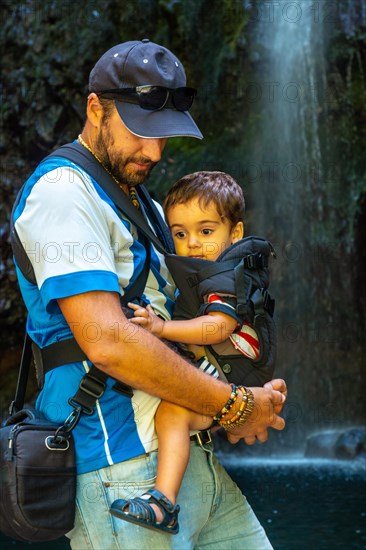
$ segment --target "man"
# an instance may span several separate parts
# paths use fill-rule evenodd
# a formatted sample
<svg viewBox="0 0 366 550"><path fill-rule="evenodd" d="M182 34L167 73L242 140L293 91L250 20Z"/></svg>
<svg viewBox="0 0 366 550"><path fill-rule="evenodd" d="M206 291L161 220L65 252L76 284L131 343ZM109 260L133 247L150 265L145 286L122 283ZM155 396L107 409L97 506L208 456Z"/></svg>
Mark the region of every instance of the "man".
<svg viewBox="0 0 366 550"><path fill-rule="evenodd" d="M65 159L52 159L42 164L28 180L14 218L16 231L30 256L38 284L31 284L18 272L21 289L29 312L28 333L40 348L74 336L89 360L59 366L46 374L45 383L36 405L51 420L62 421L70 411L68 400L77 390L80 380L92 363L108 375L107 388L91 416L83 415L73 433L77 452L78 488L75 527L70 535L72 549L199 548L271 548L264 532L244 498L216 460L210 443L202 444L202 438L193 436L190 461L179 496L182 509L180 516L181 532L175 537L142 529L113 518L108 507L117 498L126 498L144 493L154 485L157 443L153 419L160 398L212 417L224 407L232 393L231 385L211 378L191 365L147 331L130 323L122 311L120 299L143 271L147 245L131 222L123 216L99 185L82 169ZM167 138L175 136L203 137L188 111L194 98L194 90L187 88L183 65L170 51L145 39L117 45L102 56L90 74L86 124L78 140L111 175L116 183L140 208L134 187L145 181L154 165L160 160ZM249 421L230 432L228 436L233 443L243 438L249 443L267 440L267 428L284 429L284 420L278 416L285 399L286 384L276 379L265 388L252 388L255 404ZM170 318L174 301L174 285L160 253L151 246L150 268L143 296L164 319ZM115 391L116 379L134 387L132 398ZM229 406L229 418L243 406L244 396L239 392L237 402Z"/></svg>

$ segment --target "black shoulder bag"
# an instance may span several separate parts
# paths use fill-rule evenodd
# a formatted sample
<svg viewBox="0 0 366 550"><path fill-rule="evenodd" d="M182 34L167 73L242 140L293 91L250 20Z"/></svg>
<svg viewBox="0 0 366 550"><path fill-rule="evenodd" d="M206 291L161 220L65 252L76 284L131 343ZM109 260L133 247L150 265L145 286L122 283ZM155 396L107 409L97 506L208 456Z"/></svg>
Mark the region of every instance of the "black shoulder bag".
<svg viewBox="0 0 366 550"><path fill-rule="evenodd" d="M61 537L73 528L75 511L76 481L75 453L72 432L82 413L92 414L95 401L104 393L106 376L93 366L84 376L77 392L69 401L73 408L71 413L63 424L50 422L38 411L29 408L23 409L32 351L31 346L32 341L27 334L24 344L15 396L9 410L10 416L2 425L0 432L0 485L1 489L0 510L0 530L8 536L16 540L38 542L51 540Z"/></svg>

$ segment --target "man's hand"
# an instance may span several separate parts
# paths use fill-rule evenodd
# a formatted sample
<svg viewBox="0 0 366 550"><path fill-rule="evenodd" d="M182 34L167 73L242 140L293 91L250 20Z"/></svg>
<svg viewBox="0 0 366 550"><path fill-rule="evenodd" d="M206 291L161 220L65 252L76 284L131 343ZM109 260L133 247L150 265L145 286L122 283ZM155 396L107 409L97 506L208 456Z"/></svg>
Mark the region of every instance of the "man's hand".
<svg viewBox="0 0 366 550"><path fill-rule="evenodd" d="M282 379L274 379L264 384L265 389L266 388L271 388L280 392L284 395L285 398L281 404L275 406L274 413L278 414L281 412L284 405L285 401L287 398L287 389L286 382Z"/></svg>
<svg viewBox="0 0 366 550"><path fill-rule="evenodd" d="M245 442L250 445L257 441L264 442L268 439L268 428L273 428L277 430L283 430L285 426L285 420L279 416L287 396L287 389L285 381L281 379L275 379L265 384L263 388L250 388L254 394L255 405L252 413L245 424L227 432L228 439L232 444L236 444L240 439L244 439Z"/></svg>

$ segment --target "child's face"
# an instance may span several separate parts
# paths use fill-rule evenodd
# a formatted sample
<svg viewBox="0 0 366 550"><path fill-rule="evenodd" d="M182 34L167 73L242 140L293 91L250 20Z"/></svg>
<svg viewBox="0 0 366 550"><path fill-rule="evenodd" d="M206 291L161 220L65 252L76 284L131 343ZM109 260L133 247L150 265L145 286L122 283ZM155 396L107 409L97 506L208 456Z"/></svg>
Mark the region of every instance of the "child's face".
<svg viewBox="0 0 366 550"><path fill-rule="evenodd" d="M221 218L214 203L210 203L206 208L202 208L196 198L187 203L172 206L167 214L168 222L174 241L177 255L182 256L196 257L208 260L214 260L227 248L232 244L244 237L243 222L238 222L238 224L232 228L230 222L225 218Z"/></svg>

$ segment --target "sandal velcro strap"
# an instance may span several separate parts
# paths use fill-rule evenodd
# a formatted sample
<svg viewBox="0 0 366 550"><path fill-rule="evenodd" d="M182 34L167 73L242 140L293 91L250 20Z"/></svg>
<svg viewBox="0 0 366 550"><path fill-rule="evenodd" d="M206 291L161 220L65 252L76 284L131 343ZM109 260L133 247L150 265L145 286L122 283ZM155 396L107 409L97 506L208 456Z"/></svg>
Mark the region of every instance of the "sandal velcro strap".
<svg viewBox="0 0 366 550"><path fill-rule="evenodd" d="M153 500L159 507L164 509L167 512L171 514L175 513L177 511L178 513L180 509L179 505L175 505L162 493L158 490L157 489L153 489L149 491L148 490L148 494L152 497L148 500L150 501Z"/></svg>
<svg viewBox="0 0 366 550"><path fill-rule="evenodd" d="M129 522L137 524L150 529L162 531L171 534L175 534L179 533L178 514L180 510L180 505L175 505L162 493L156 489L153 489L144 493L150 497L146 499L140 497L136 497L128 500L122 499L115 500L111 505L110 512L114 516ZM152 504L158 505L163 515L162 520L158 523L155 512L151 505Z"/></svg>

